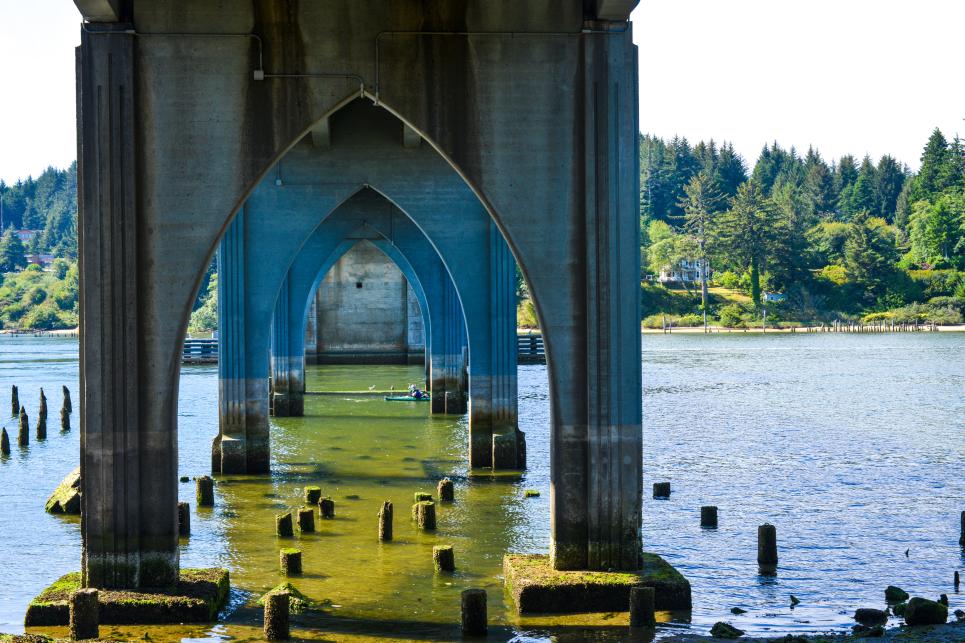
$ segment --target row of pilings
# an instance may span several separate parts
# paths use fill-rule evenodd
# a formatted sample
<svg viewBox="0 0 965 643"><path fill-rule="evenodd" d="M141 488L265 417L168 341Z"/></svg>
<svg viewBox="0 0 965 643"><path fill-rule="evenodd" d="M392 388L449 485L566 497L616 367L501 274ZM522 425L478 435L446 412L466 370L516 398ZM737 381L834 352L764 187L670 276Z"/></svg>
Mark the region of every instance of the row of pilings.
<svg viewBox="0 0 965 643"><path fill-rule="evenodd" d="M861 333L923 332L939 332L939 326L934 323L900 323L893 320L881 320L869 322L846 321L836 320L828 324L817 326L805 326L805 332Z"/></svg>

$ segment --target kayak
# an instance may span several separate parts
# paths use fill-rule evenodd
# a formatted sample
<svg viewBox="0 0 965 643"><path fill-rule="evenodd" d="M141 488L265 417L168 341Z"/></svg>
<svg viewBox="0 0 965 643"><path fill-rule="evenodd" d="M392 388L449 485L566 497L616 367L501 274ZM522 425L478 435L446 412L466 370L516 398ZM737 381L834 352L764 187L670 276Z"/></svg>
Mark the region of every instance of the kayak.
<svg viewBox="0 0 965 643"><path fill-rule="evenodd" d="M410 402L426 402L430 401L430 397L426 396L419 398L408 396L385 396L383 401Z"/></svg>

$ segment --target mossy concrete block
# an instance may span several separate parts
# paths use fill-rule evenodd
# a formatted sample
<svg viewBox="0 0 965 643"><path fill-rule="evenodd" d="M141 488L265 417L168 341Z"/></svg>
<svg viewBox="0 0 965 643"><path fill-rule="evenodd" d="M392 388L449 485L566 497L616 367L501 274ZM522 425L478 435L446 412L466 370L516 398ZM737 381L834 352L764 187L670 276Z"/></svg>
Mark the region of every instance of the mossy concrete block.
<svg viewBox="0 0 965 643"><path fill-rule="evenodd" d="M657 554L643 553L643 569L634 572L560 571L553 569L549 556L513 554L504 555L504 572L505 584L519 613L624 612L628 610L631 587L638 586L654 587L654 606L656 610L688 610L692 605L690 581Z"/></svg>
<svg viewBox="0 0 965 643"><path fill-rule="evenodd" d="M226 603L230 587L229 573L226 569L210 568L206 569L181 569L179 582L172 588L125 590L113 590L103 589L99 591L100 623L109 625L196 623L207 623L216 621L218 612ZM72 593L80 588L81 573L75 572L63 576L48 587L28 605L24 623L25 627L44 626L67 626L69 622L69 600Z"/></svg>
<svg viewBox="0 0 965 643"><path fill-rule="evenodd" d="M80 469L79 467L69 473L55 490L46 503L45 510L49 513L57 513L77 515L81 514L81 497L80 488L81 484Z"/></svg>

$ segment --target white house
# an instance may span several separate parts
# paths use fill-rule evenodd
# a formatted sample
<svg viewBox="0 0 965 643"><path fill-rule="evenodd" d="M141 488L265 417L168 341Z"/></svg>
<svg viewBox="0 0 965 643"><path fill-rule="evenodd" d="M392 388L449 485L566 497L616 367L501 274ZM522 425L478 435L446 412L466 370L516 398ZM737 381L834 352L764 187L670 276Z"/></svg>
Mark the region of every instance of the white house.
<svg viewBox="0 0 965 643"><path fill-rule="evenodd" d="M688 283L700 282L702 278L703 262L699 259L684 259L673 265L669 265L662 268L657 281L663 283L673 282ZM712 271L708 263L706 265L706 272L708 280L711 277Z"/></svg>

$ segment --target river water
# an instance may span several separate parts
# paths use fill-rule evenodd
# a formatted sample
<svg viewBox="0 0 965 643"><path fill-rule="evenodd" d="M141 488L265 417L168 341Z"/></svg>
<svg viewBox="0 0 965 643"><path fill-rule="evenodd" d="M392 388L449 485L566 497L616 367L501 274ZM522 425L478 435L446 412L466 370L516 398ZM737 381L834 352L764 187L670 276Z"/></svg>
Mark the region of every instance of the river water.
<svg viewBox="0 0 965 643"><path fill-rule="evenodd" d="M952 586L953 571L965 567L959 536L959 515L965 504L961 466L965 453L965 333L926 333L891 335L664 335L644 337L644 536L646 549L663 555L692 581L695 610L686 614L663 614L657 638L686 629L702 633L720 619L753 633L775 634L848 628L855 607L882 605L884 586L894 584L929 598L948 593L952 611L965 605ZM192 535L181 543L182 566L225 566L231 570L233 590L228 614L216 627L102 628L102 636L164 640L258 639L260 615L254 599L280 581L273 515L299 506L304 486L315 483L336 500L336 520L319 522L319 533L295 538L304 558L305 575L293 582L304 594L327 605L316 615L295 617L296 635L311 640L449 640L458 638L459 591L470 586L489 590L490 640L616 640L626 635L625 614L519 619L511 615L502 593L501 558L506 551L546 552L549 538L548 402L545 366L520 366L520 426L527 433L529 469L521 478L469 477L465 459L467 429L464 418L430 418L426 404L387 404L377 397L308 395L305 417L273 420L271 477L219 477L214 509L196 509L193 483L180 484L180 499L192 504ZM5 411L8 386L16 383L33 425L40 386L46 389L50 411L48 438L0 460L0 632L20 632L27 603L49 583L80 565L79 520L44 514L45 497L78 461L77 413L70 433L57 431L61 384L69 384L77 407L77 340L1 336L0 381ZM217 367L189 366L182 368L179 415L179 475L208 474L210 443L217 431ZM308 387L311 392L401 388L422 378L421 367L309 367ZM418 534L407 518L414 491L434 491L434 481L445 474L456 482L456 503L439 507L439 529L435 535ZM765 522L777 525L781 564L775 577L757 575L756 526ZM431 547L440 542L454 545L458 571L449 577L432 573ZM378 544L375 513L386 498L394 502L396 541ZM699 529L699 506L720 506L720 529ZM651 500L649 490L657 480L673 482L670 500ZM524 489L539 489L540 498L523 499ZM732 606L748 610L741 617L729 614ZM791 608L791 593L802 602Z"/></svg>

